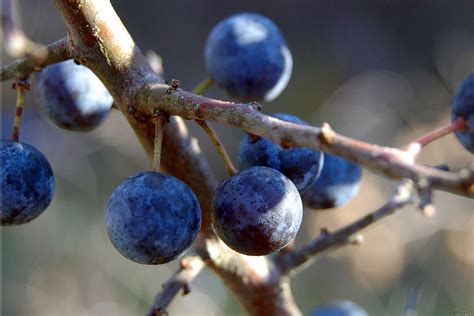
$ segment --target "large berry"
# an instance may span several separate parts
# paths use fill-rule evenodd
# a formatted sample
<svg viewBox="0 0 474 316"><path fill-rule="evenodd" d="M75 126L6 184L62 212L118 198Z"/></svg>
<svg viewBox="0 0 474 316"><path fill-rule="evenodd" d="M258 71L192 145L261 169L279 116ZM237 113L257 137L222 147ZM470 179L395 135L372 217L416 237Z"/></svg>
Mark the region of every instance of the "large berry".
<svg viewBox="0 0 474 316"><path fill-rule="evenodd" d="M212 201L212 222L217 234L230 248L247 255L265 255L273 253L279 250L291 241L298 231L302 220L302 204L300 196L294 184L281 173L273 169L265 167L253 167L244 170L221 183L217 188Z"/></svg>
<svg viewBox="0 0 474 316"><path fill-rule="evenodd" d="M456 120L458 117L462 117L465 121L465 128L461 130L457 130L455 134L459 142L463 145L465 149L474 154L474 74L470 74L458 87L452 99L451 106L452 104L452 121Z"/></svg>
<svg viewBox="0 0 474 316"><path fill-rule="evenodd" d="M225 19L216 25L208 36L205 48L205 59L207 70L215 81L232 96L244 101L270 101L277 97L286 86L291 76L292 68L292 56L283 37L278 28L270 19L255 13L239 13Z"/></svg>
<svg viewBox="0 0 474 316"><path fill-rule="evenodd" d="M306 205L314 209L324 209L337 207L347 202L358 193L360 185L362 170L358 165L338 157L327 154L325 154L324 163L321 174L317 180L309 186L307 190L303 194L303 200Z"/></svg>
<svg viewBox="0 0 474 316"><path fill-rule="evenodd" d="M37 75L36 86L36 94L41 110L50 121L55 125L66 130L77 131L88 131L93 129L99 125L107 116L110 111L113 101L113 99L106 88L90 69L76 64L71 60L48 66Z"/></svg>
<svg viewBox="0 0 474 316"><path fill-rule="evenodd" d="M2 140L0 152L1 162L1 188L2 192L1 203L1 217L3 226L23 224L32 220L41 214L51 202L54 192L54 177L49 163L42 153L34 147L30 145L18 142L6 140Z"/></svg>
<svg viewBox="0 0 474 316"><path fill-rule="evenodd" d="M197 236L201 223L201 210L196 197L192 191L186 184L174 177L156 172L141 172L128 178L115 189L109 201L105 216L106 227L109 237L116 249L124 256L133 261L144 264L160 264L169 262L179 257L190 247Z"/></svg>
<svg viewBox="0 0 474 316"><path fill-rule="evenodd" d="M369 316L369 314L361 307L354 303L350 301L338 301L331 303L320 306L310 312L309 316Z"/></svg>
<svg viewBox="0 0 474 316"><path fill-rule="evenodd" d="M242 168L254 166L266 166L280 171L292 181L300 192L304 191L310 183L314 182L319 175L323 166L323 154L309 148L299 147L295 147L284 149L279 145L265 138L260 138L255 141L246 133L240 142L239 151L239 162ZM308 123L297 117L288 114L278 113L271 116L282 120L297 124L308 125Z"/></svg>

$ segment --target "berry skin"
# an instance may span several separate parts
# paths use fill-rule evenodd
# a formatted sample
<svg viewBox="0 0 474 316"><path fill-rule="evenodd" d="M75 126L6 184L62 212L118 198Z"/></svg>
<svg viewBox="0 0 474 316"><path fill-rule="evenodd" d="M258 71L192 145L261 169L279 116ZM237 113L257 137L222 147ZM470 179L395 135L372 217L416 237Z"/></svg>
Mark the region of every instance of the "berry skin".
<svg viewBox="0 0 474 316"><path fill-rule="evenodd" d="M369 314L361 307L354 303L350 301L337 301L332 303L326 304L319 307L310 312L309 316L369 316Z"/></svg>
<svg viewBox="0 0 474 316"><path fill-rule="evenodd" d="M253 13L239 13L224 19L215 26L209 35L205 47L205 61L208 72L221 88L227 91L231 96L243 101L270 101L276 98L285 88L291 76L292 68L292 57L285 40L276 25L269 19L261 15Z"/></svg>
<svg viewBox="0 0 474 316"><path fill-rule="evenodd" d="M71 60L56 64L51 65L42 70L37 76L36 85L36 96L41 110L50 121L56 126L65 130L84 132L89 131L97 127L107 116L110 111L113 101L112 97L106 88L95 74L89 68L76 64Z"/></svg>
<svg viewBox="0 0 474 316"><path fill-rule="evenodd" d="M296 147L284 149L279 145L265 138L260 137L257 141L253 141L248 134L245 134L240 142L239 151L239 163L242 169L254 166L266 166L280 171L292 181L301 193L307 188L309 184L315 181L319 175L323 166L324 155L320 152L308 148ZM308 125L308 123L297 117L287 114L282 113L272 114L273 117L296 124Z"/></svg>
<svg viewBox="0 0 474 316"><path fill-rule="evenodd" d="M231 248L238 252L248 255L267 255L278 251L290 242L299 230L303 212L301 198L294 184L281 173L273 169L265 167L253 167L244 170L222 182L217 188L212 201L212 222L217 235Z"/></svg>
<svg viewBox="0 0 474 316"><path fill-rule="evenodd" d="M455 134L458 140L463 146L467 150L472 153L474 153L474 74L470 74L457 88L451 102L452 109L451 117L454 122L459 116L465 119L465 128L462 130L456 130Z"/></svg>
<svg viewBox="0 0 474 316"><path fill-rule="evenodd" d="M326 209L340 206L348 201L358 193L360 185L362 170L358 165L338 157L327 154L325 154L324 163L321 174L317 180L309 186L302 196L304 203L311 208L316 209Z"/></svg>
<svg viewBox="0 0 474 316"><path fill-rule="evenodd" d="M2 140L0 153L1 161L1 186L2 190L1 207L1 212L2 226L6 226L23 224L28 222L39 216L47 207L50 203L53 197L55 183L51 167L49 163L42 153L32 146L24 143L6 140Z"/></svg>
<svg viewBox="0 0 474 316"><path fill-rule="evenodd" d="M110 240L118 251L127 258L140 264L161 264L169 262L179 257L190 247L197 236L201 223L201 210L196 197L192 191L186 184L174 177L156 172L142 172L129 177L115 189L109 201L105 218L106 227Z"/></svg>

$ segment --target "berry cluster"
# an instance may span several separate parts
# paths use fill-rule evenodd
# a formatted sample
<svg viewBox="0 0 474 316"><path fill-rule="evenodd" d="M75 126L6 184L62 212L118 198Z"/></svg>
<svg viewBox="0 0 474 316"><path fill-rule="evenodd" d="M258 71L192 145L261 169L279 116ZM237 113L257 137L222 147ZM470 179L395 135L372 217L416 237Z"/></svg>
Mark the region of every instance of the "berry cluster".
<svg viewBox="0 0 474 316"><path fill-rule="evenodd" d="M87 68L76 64L72 61L67 61L58 64L49 66L39 72L36 81L36 94L38 103L45 117L56 126L63 129L74 131L88 131L98 126L107 115L112 105L113 99L101 81ZM55 182L50 164L41 152L31 145L19 142L15 136L12 140L2 140L0 153L1 159L1 176L2 198L1 209L2 225L17 225L29 222L41 214L48 206L53 198ZM22 112L17 110L18 119ZM16 89L23 89L18 85Z"/></svg>
<svg viewBox="0 0 474 316"><path fill-rule="evenodd" d="M297 234L303 218L303 203L310 209L326 209L341 206L356 195L360 186L362 171L359 166L342 158L306 148L287 148L268 139L245 133L240 143L238 155L241 171L232 175L217 187L212 200L212 223L216 233L230 248L242 254L259 256L275 253L287 245ZM179 258L196 240L201 224L201 208L193 191L181 180L157 171L154 166L153 171L140 172L128 178L115 189L110 198L105 215L106 230L113 245L126 258L142 264L163 264ZM292 57L285 40L278 28L272 21L258 14L241 13L223 20L210 32L205 49L205 63L213 81L238 100L255 101L271 101L281 93L288 83L292 69ZM55 126L71 131L88 131L94 129L105 119L111 108L113 99L101 81L86 67L68 61L47 67L39 73L36 79L36 94L41 111ZM44 155L32 146L13 140L1 140L2 190L1 217L3 226L22 224L30 221L42 213L52 200L54 189L54 177L50 166ZM474 152L474 75L470 75L458 88L452 100L452 121L463 118L463 128L455 131L457 139L470 153ZM317 309L310 315L368 315L364 310L350 302L337 302ZM290 114L278 113L272 117L292 124L309 125L303 120Z"/></svg>

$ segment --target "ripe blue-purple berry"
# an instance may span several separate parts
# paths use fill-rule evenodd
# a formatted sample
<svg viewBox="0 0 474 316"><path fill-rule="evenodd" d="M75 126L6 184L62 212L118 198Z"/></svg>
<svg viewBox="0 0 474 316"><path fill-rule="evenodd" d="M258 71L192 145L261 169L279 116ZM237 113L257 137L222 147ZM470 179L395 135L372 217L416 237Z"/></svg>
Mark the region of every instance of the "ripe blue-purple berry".
<svg viewBox="0 0 474 316"><path fill-rule="evenodd" d="M471 74L459 85L452 99L451 106L451 112L452 122L461 117L464 119L465 125L462 130L456 130L455 134L458 140L466 150L474 154L474 74Z"/></svg>
<svg viewBox="0 0 474 316"><path fill-rule="evenodd" d="M301 193L307 188L309 184L314 182L319 175L323 166L324 156L321 152L302 147L293 147L285 149L279 145L265 138L261 137L254 141L248 134L245 134L240 142L239 151L239 163L242 169L254 166L266 166L280 171L292 181ZM297 124L308 125L308 123L298 117L282 113L272 114L272 116L282 120Z"/></svg>
<svg viewBox="0 0 474 316"><path fill-rule="evenodd" d="M253 13L240 13L229 17L218 23L209 34L205 48L205 61L208 72L221 88L227 91L231 96L244 101L270 101L276 98L286 86L291 76L292 68L292 57L285 40L277 26L269 19L261 15Z"/></svg>
<svg viewBox="0 0 474 316"><path fill-rule="evenodd" d="M267 255L278 251L290 242L299 230L303 212L301 198L294 184L281 173L273 169L265 167L253 167L244 170L222 182L217 188L212 201L212 220L214 228L219 237L231 248L238 252L248 255Z"/></svg>
<svg viewBox="0 0 474 316"><path fill-rule="evenodd" d="M118 251L127 258L133 261L144 264L161 264L169 262L179 257L190 247L197 236L201 223L201 210L197 199L193 192L186 184L174 177L159 172L141 172L128 178L115 189L109 201L105 218L106 227L110 240Z"/></svg>
<svg viewBox="0 0 474 316"><path fill-rule="evenodd" d="M53 198L54 190L54 177L49 163L42 153L32 146L27 144L14 141L2 140L0 152L1 162L1 212L2 226L17 225L29 222L41 214L48 206Z"/></svg>
<svg viewBox="0 0 474 316"><path fill-rule="evenodd" d="M36 96L42 113L55 125L60 128L72 131L89 131L97 127L107 116L112 106L113 100L107 89L91 70L84 66L75 64L72 60L71 60L48 66L38 73L36 80Z"/></svg>
<svg viewBox="0 0 474 316"><path fill-rule="evenodd" d="M340 206L348 201L358 193L360 185L362 170L358 165L333 155L325 154L324 159L324 165L321 173L318 179L307 188L302 197L305 204L311 208L316 209L326 209Z"/></svg>

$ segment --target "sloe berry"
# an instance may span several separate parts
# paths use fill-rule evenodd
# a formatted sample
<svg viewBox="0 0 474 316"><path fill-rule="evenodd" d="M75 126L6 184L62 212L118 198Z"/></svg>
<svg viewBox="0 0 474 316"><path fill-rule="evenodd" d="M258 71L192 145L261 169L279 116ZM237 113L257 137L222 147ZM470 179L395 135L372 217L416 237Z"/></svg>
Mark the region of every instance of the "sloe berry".
<svg viewBox="0 0 474 316"><path fill-rule="evenodd" d="M360 185L362 171L359 166L351 162L333 155L325 154L324 163L321 174L316 181L309 185L308 189L304 192L302 197L305 204L311 208L316 209L326 209L340 206L348 201L358 193Z"/></svg>
<svg viewBox="0 0 474 316"><path fill-rule="evenodd" d="M221 88L225 90L232 96L243 101L270 101L276 98L285 88L291 76L292 68L292 57L285 40L277 26L269 19L261 15L253 13L240 13L231 16L218 23L209 34L205 47L205 61L208 72Z"/></svg>
<svg viewBox="0 0 474 316"><path fill-rule="evenodd" d="M457 88L451 102L452 108L451 118L454 121L461 116L465 121L465 128L461 130L456 130L455 134L458 140L466 150L474 154L474 72L464 80Z"/></svg>
<svg viewBox="0 0 474 316"><path fill-rule="evenodd" d="M324 156L321 152L316 151L309 148L299 147L295 147L284 149L279 145L267 139L262 137L255 141L246 133L240 142L239 151L239 163L242 169L254 166L266 166L280 171L292 181L300 192L304 191L310 183L314 182L319 175L323 166ZM297 124L308 125L304 120L292 115L281 113L272 114L272 116L282 120Z"/></svg>
<svg viewBox="0 0 474 316"><path fill-rule="evenodd" d="M1 159L1 187L2 193L1 212L2 226L17 225L29 222L41 214L48 206L53 198L55 182L50 164L41 152L31 145L14 141L6 140L2 140L0 153Z"/></svg>
<svg viewBox="0 0 474 316"><path fill-rule="evenodd" d="M107 89L91 70L84 66L75 64L71 59L57 64L51 65L47 67L37 74L36 83L36 96L42 113L55 125L60 128L72 131L89 131L97 127L107 116L110 111L113 101L113 99Z"/></svg>
<svg viewBox="0 0 474 316"><path fill-rule="evenodd" d="M231 248L238 252L248 255L267 255L278 251L290 242L298 231L302 220L302 204L300 196L294 184L279 171L265 167L251 167L240 172L222 182L217 188L212 201L212 220L214 228L219 237Z"/></svg>
<svg viewBox="0 0 474 316"><path fill-rule="evenodd" d="M159 172L140 172L130 177L118 186L112 194L107 207L105 218L106 228L111 242L122 255L133 261L144 264L161 264L169 262L179 257L190 247L197 236L201 223L201 210L196 197L193 192L185 183L174 177Z"/></svg>

